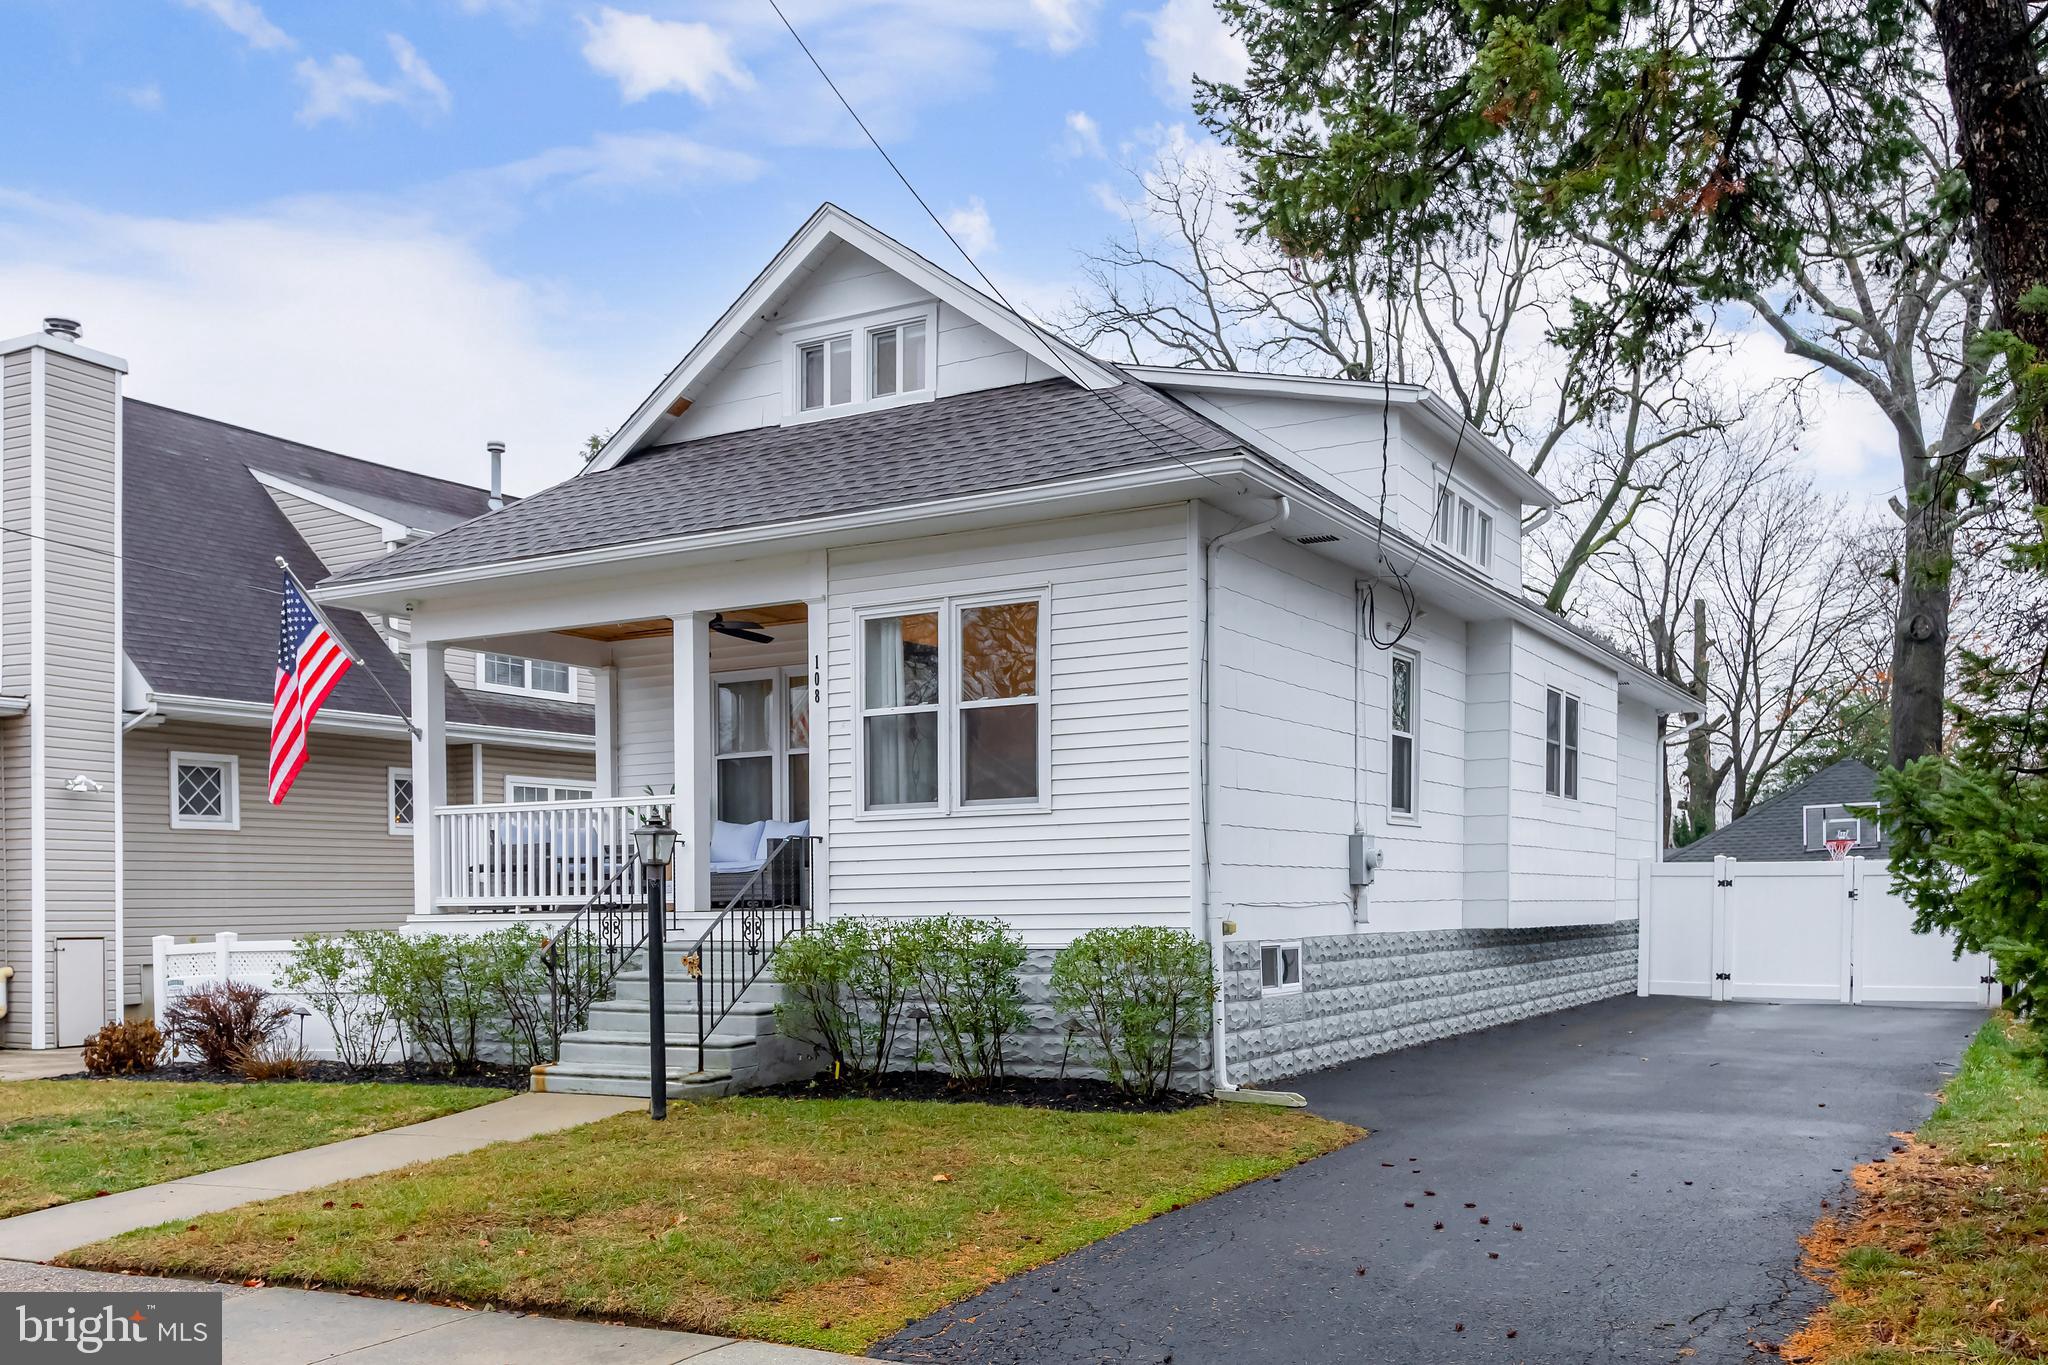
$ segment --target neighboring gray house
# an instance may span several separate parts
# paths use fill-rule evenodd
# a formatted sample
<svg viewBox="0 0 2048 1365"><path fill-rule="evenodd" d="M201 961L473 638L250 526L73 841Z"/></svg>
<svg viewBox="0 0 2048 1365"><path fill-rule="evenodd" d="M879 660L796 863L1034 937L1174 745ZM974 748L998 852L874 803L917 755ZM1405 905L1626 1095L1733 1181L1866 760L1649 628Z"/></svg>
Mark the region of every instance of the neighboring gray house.
<svg viewBox="0 0 2048 1365"><path fill-rule="evenodd" d="M1689 844L1666 852L1667 862L1710 862L1721 855L1749 861L1825 861L1831 856L1824 841L1831 835L1855 838L1854 856L1884 859L1889 849L1877 819L1876 772L1858 759L1841 759L1778 795L1756 805L1743 816Z"/></svg>
<svg viewBox="0 0 2048 1365"><path fill-rule="evenodd" d="M140 1001L152 935L280 936L402 922L413 908L413 757L403 718L367 674L408 698L405 623L338 609L329 614L365 667L351 670L320 714L308 763L282 806L267 804L265 784L282 555L309 584L489 511L492 491L417 475L122 397L125 362L80 345L75 325L53 320L45 332L0 344L0 989L0 1046L65 1046ZM447 652L444 710L449 800L499 803L592 795L594 674L520 656Z"/></svg>

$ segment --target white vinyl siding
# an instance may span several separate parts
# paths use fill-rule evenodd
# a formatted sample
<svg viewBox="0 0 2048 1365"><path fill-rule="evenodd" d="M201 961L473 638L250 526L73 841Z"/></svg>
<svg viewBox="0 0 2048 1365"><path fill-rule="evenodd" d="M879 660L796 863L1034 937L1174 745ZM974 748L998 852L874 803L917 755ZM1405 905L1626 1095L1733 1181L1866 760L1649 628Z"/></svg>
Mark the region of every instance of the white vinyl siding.
<svg viewBox="0 0 2048 1365"><path fill-rule="evenodd" d="M830 900L834 914L1000 913L1032 942L1057 944L1100 924L1189 924L1191 837L1189 588L1185 509L1170 508L835 551L830 565L827 704L820 762L828 763L831 810ZM856 614L945 598L1009 599L1047 592L1045 678L1049 757L1045 809L965 808L951 812L856 817Z"/></svg>

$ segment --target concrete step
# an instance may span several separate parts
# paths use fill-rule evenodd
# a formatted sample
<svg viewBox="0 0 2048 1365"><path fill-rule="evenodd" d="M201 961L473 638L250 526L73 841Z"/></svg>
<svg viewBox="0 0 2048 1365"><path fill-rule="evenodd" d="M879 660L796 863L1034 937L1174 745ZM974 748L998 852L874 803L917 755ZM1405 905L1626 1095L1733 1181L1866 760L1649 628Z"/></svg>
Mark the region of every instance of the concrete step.
<svg viewBox="0 0 2048 1365"><path fill-rule="evenodd" d="M537 1092L649 1097L652 1088L643 1055L639 1068L621 1068L598 1064L554 1063L533 1067L532 1088ZM666 1096L671 1100L693 1100L710 1099L733 1093L738 1083L731 1071L694 1071L669 1068L666 1075Z"/></svg>
<svg viewBox="0 0 2048 1365"><path fill-rule="evenodd" d="M559 1063L565 1066L594 1067L609 1071L645 1074L648 1066L648 1037L621 1032L585 1032L565 1036L561 1043ZM702 1053L702 1069L740 1072L755 1069L762 1040L714 1033L706 1040ZM693 1070L698 1066L699 1049L694 1035L670 1035L667 1040L671 1071L680 1065Z"/></svg>
<svg viewBox="0 0 2048 1365"><path fill-rule="evenodd" d="M586 1030L636 1033L644 1037L647 1033L650 1010L649 1003L643 999L615 999L592 1004L585 1025ZM713 1025L714 1032L745 1036L763 1036L775 1032L776 1026L773 1001L744 1000ZM698 1029L694 996L681 1000L671 996L664 1012L666 1031L672 1035L681 1034L694 1038Z"/></svg>

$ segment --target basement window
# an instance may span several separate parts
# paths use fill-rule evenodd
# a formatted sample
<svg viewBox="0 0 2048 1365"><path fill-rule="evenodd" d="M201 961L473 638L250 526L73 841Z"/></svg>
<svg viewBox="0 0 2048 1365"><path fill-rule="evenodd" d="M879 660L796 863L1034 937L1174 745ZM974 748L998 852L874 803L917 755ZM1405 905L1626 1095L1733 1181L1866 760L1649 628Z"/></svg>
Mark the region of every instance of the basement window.
<svg viewBox="0 0 2048 1365"><path fill-rule="evenodd" d="M1301 970L1301 944L1297 941L1268 943L1261 944L1262 993L1266 995L1299 993L1302 989Z"/></svg>

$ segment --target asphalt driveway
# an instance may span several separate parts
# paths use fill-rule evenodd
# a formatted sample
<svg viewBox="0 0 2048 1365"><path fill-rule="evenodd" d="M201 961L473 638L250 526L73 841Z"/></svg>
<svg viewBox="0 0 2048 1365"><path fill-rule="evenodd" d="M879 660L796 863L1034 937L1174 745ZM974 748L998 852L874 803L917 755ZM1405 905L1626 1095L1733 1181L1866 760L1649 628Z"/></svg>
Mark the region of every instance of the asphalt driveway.
<svg viewBox="0 0 2048 1365"><path fill-rule="evenodd" d="M895 1361L1088 1362L1672 1362L1700 1365L1751 1360L1750 1340L1778 1338L1806 1317L1819 1293L1797 1273L1798 1238L1844 1189L1847 1168L1889 1152L1892 1132L1918 1124L1983 1016L1973 1011L1812 1005L1718 1005L1684 1000L1623 998L1356 1063L1294 1082L1317 1112L1371 1129L1371 1138L1289 1173L1150 1222L1007 1282L906 1329L872 1353Z"/></svg>

